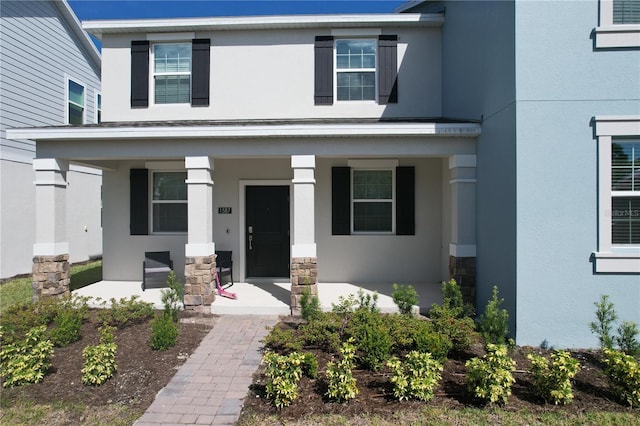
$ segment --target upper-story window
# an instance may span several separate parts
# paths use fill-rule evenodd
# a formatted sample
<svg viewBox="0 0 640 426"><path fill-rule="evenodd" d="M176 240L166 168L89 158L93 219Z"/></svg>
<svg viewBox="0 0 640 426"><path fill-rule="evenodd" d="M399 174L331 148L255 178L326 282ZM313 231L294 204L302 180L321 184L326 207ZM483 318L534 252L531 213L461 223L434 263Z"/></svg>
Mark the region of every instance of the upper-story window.
<svg viewBox="0 0 640 426"><path fill-rule="evenodd" d="M595 48L631 48L640 47L640 0L600 0L599 5L599 26L595 28Z"/></svg>
<svg viewBox="0 0 640 426"><path fill-rule="evenodd" d="M168 44L153 44L153 82L154 104L163 104L190 103L191 99L191 43L172 43Z"/></svg>
<svg viewBox="0 0 640 426"><path fill-rule="evenodd" d="M194 39L190 42L160 43L150 44L149 40L131 41L131 108L148 108L151 96L151 104L191 104L191 106L208 106L210 95L210 39Z"/></svg>
<svg viewBox="0 0 640 426"><path fill-rule="evenodd" d="M67 89L67 124L76 125L80 125L84 124L85 108L85 89L83 85L68 78Z"/></svg>
<svg viewBox="0 0 640 426"><path fill-rule="evenodd" d="M100 93L96 93L96 101L95 106L96 104L95 122L97 123L101 123L101 95Z"/></svg>
<svg viewBox="0 0 640 426"><path fill-rule="evenodd" d="M380 105L398 103L397 64L397 35L381 35L376 39L339 39L335 40L333 36L317 36L315 40L315 71L314 104L319 105L331 105L336 101L376 101Z"/></svg>
<svg viewBox="0 0 640 426"><path fill-rule="evenodd" d="M354 40L336 40L335 44L336 60L336 96L338 101L349 100L376 100L376 40L360 40L356 39Z"/></svg>

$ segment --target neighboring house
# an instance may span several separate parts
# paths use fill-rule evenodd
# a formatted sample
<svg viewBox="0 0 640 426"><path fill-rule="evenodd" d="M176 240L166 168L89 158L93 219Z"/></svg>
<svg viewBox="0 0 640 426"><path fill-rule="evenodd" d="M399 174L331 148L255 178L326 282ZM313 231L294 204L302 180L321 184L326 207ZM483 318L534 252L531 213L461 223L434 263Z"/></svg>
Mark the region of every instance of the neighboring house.
<svg viewBox="0 0 640 426"><path fill-rule="evenodd" d="M33 140L7 140L6 129L19 127L93 123L99 121L100 107L100 55L73 13L66 1L0 1L0 265L0 279L31 272L36 238L36 189L34 185L35 174L32 163L36 149ZM101 205L101 171L93 168L72 165L66 178L69 185L67 211L68 253L72 262L83 261L102 252Z"/></svg>
<svg viewBox="0 0 640 426"><path fill-rule="evenodd" d="M496 284L510 314L510 330L519 344L538 345L545 341L554 346L597 346L596 336L589 332L588 323L595 320L595 303L603 293L609 295L621 319L640 323L640 180L636 180L640 169L640 0L595 0L581 1L410 2L402 10L446 13L442 30L442 115L482 119L482 133L477 139L477 307L483 308Z"/></svg>
<svg viewBox="0 0 640 426"><path fill-rule="evenodd" d="M45 183L64 180L61 170L66 161L81 161L103 169L104 241L104 280L141 281L144 251L170 250L178 274L186 279L186 304L211 303L205 279L214 250L233 250L236 279L291 278L291 282L410 283L419 288L454 276L481 310L496 283L510 313L512 336L522 345L595 346L598 340L587 331L599 294L610 294L621 318L640 322L640 232L635 221L636 183L619 191L608 184L611 146L615 147L616 185L633 176L640 164L635 152L640 136L639 57L635 42L636 24L598 23L602 2L410 2L396 14L172 19L86 22L83 27L103 41L104 122L100 125L14 130L10 135L38 140L36 181L54 216L54 226L64 230L64 220L54 203L65 196L63 188ZM41 258L52 263L64 250L64 233L42 232ZM600 41L619 31L624 49L597 46Z"/></svg>

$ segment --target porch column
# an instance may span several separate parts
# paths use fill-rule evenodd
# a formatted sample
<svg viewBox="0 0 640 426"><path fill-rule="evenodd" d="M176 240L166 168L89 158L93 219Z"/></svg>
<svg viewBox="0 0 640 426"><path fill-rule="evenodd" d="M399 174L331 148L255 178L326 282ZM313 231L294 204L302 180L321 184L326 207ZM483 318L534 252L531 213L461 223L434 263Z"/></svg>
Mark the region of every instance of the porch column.
<svg viewBox="0 0 640 426"><path fill-rule="evenodd" d="M459 285L466 301L475 303L476 265L476 155L455 155L449 158L452 221L451 240L449 248L449 279L455 279Z"/></svg>
<svg viewBox="0 0 640 426"><path fill-rule="evenodd" d="M315 179L314 175L315 165L315 155L292 155L291 160L291 166L293 170L293 243L291 253L291 307L292 315L299 315L301 311L300 300L305 289L317 297L317 259L315 237Z"/></svg>
<svg viewBox="0 0 640 426"><path fill-rule="evenodd" d="M34 159L33 166L35 172L36 200L36 237L33 249L33 281L34 301L42 297L63 296L68 295L70 278L69 265L69 248L66 223L66 202L67 174L69 167L68 161L59 159Z"/></svg>
<svg viewBox="0 0 640 426"><path fill-rule="evenodd" d="M185 271L184 302L185 306L210 305L215 299L215 284L214 279L215 265L215 245L213 241L213 188L212 171L214 167L213 158L206 156L196 156L192 157L185 157L185 167L187 171L188 229L188 236L185 248Z"/></svg>

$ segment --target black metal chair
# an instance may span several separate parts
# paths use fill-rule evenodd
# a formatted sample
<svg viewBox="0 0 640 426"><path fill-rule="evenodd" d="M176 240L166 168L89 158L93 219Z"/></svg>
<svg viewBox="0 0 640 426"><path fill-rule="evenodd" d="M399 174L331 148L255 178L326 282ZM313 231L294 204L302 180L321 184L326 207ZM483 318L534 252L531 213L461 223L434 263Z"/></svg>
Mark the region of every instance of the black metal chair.
<svg viewBox="0 0 640 426"><path fill-rule="evenodd" d="M229 283L227 287L233 285L233 274L232 270L233 268L232 251L216 251L216 267L218 271L218 275L222 285L223 276L229 276Z"/></svg>
<svg viewBox="0 0 640 426"><path fill-rule="evenodd" d="M173 269L173 263L170 257L170 251L161 251L159 252L145 252L145 258L143 262L143 277L142 288L143 292L147 288L160 288L167 287L167 280L169 275Z"/></svg>

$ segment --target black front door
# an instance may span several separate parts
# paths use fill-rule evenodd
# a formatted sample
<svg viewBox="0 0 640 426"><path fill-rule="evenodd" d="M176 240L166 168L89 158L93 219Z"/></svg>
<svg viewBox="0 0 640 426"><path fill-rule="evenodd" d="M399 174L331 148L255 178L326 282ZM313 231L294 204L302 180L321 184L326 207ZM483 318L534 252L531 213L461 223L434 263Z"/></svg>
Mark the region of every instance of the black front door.
<svg viewBox="0 0 640 426"><path fill-rule="evenodd" d="M245 247L247 270L246 277L289 277L290 249L289 226L290 221L289 210L289 186L246 186L246 233L246 242Z"/></svg>

